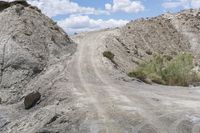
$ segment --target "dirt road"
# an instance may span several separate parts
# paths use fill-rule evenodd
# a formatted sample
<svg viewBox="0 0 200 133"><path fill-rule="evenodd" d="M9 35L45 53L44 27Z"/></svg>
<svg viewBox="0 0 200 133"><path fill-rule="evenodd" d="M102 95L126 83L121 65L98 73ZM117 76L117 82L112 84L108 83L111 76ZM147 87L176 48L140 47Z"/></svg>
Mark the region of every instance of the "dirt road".
<svg viewBox="0 0 200 133"><path fill-rule="evenodd" d="M85 120L81 125L80 130L89 127L91 133L200 133L200 90L196 88L169 87L157 85L148 85L141 82L130 80L127 76L116 69L111 62L102 56L102 53L106 47L105 41L106 37L119 34L116 29L114 30L107 30L80 34L73 37L73 39L78 45L78 49L70 66L70 81L73 82L74 92L77 96L77 101L79 101L82 107L88 110L87 116Z"/></svg>

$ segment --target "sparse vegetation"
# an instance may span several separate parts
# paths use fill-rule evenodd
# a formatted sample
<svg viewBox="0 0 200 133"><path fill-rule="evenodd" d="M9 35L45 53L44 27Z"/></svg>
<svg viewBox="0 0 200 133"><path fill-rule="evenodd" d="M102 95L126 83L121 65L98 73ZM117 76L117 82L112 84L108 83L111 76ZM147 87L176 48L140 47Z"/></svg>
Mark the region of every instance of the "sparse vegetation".
<svg viewBox="0 0 200 133"><path fill-rule="evenodd" d="M151 80L151 81L159 84L170 85L187 86L191 83L195 82L199 82L200 80L199 74L197 72L193 71L194 66L193 61L192 55L188 53L183 53L179 54L173 58L169 56L159 55L154 55L152 59L148 61L139 64L139 65L136 69L128 74L129 76L138 78L143 81L145 82Z"/></svg>
<svg viewBox="0 0 200 133"><path fill-rule="evenodd" d="M109 60L113 60L115 55L110 51L104 51L103 54L103 56L109 59Z"/></svg>
<svg viewBox="0 0 200 133"><path fill-rule="evenodd" d="M103 54L103 56L109 59L115 66L116 68L117 66L117 64L114 60L115 55L110 51L104 51Z"/></svg>

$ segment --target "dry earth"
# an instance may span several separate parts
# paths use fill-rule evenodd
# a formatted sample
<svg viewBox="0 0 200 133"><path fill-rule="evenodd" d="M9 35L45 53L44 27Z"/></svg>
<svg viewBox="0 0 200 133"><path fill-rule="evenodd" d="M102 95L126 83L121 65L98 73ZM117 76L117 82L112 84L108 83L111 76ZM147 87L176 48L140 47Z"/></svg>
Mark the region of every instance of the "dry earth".
<svg viewBox="0 0 200 133"><path fill-rule="evenodd" d="M200 133L200 88L186 87L172 87L157 85L148 85L137 80L127 77L126 72L130 69L135 66L135 59L140 60L148 56L144 52L149 44L155 45L151 50L160 51L157 47L156 39L152 39L148 45L138 45L137 47L142 46L146 46L139 51L140 55L133 52L136 50L131 48L135 46L131 40L132 34L125 34L129 25L135 25L140 22L136 21L121 29L110 29L98 31L79 34L71 38L77 45L77 51L72 56L68 54L70 50L74 50L71 44L75 45L68 38L68 43L63 44L69 46L63 51L63 45L58 48L51 48L59 51L63 54L56 54L56 58L54 52L47 52L46 58L52 57L54 59L46 61L44 58L45 66L40 73L32 77L28 75L28 82L24 88L17 86L9 88L0 88L0 96L2 99L0 106L0 132L3 133ZM181 50L192 51L192 47L197 41L190 42L190 39L185 39L187 34L182 34L173 24L179 22L173 19L169 23L172 27L163 34L159 33L162 28L152 28L158 30L155 35L160 35L164 39L160 41L161 49L168 44L167 41L171 40L172 46L176 47L181 44ZM25 110L23 104L23 96L32 90L38 90L42 96L40 101L32 109ZM52 26L50 21L46 18L41 20L47 22L46 29L48 34L47 41L51 41L51 45L62 44L62 43L51 40L51 37L57 32L60 36L55 40L63 40L64 35L62 30L48 30L48 26ZM101 55L106 50L111 50L116 55L115 60L119 65L117 68L107 59ZM144 33L139 28L136 41L147 41L143 37ZM35 9L26 7L27 12L34 14L39 12L32 11ZM17 6L13 6L7 10L6 14L15 10ZM144 29L155 26L155 22L142 28ZM173 34L166 37L175 37L165 40L164 34ZM141 20L142 25L150 20ZM172 51L166 52L167 54L171 52L179 52L173 48ZM10 44L16 44L17 46L22 43L14 43L12 40ZM38 51L35 48L27 47L33 50ZM25 72L20 69L11 71L20 71ZM47 44L44 49L49 49ZM141 32L141 38L137 38ZM24 17L18 17L16 19L20 19ZM17 37L23 39L25 37ZM38 22L33 23L38 25ZM25 50L20 49L20 52Z"/></svg>
<svg viewBox="0 0 200 133"><path fill-rule="evenodd" d="M70 74L75 76L79 81L80 85L76 86L76 90L80 90L81 87L84 93L78 92L82 95L78 98L85 95L94 107L98 115L98 123L95 131L91 132L103 132L124 133L128 132L149 133L196 133L200 132L198 125L200 124L199 109L199 93L198 88L169 87L156 85L148 85L129 79L124 73L117 70L110 61L102 57L102 52L106 50L106 45L109 45L106 40L108 36L113 38L121 34L118 29L114 30L107 30L96 32L84 33L73 38L78 44L78 52L76 55L76 60L77 64L72 65L78 67Z"/></svg>

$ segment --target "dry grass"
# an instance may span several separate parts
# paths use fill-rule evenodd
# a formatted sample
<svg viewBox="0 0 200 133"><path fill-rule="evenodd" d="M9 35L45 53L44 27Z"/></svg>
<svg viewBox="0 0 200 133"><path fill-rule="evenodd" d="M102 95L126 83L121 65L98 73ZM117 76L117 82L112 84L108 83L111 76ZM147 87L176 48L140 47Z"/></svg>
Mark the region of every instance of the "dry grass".
<svg viewBox="0 0 200 133"><path fill-rule="evenodd" d="M104 51L103 54L103 56L107 58L113 63L116 68L118 65L114 60L115 55L110 51Z"/></svg>
<svg viewBox="0 0 200 133"><path fill-rule="evenodd" d="M103 56L109 59L109 60L113 60L115 55L110 51L104 51L103 54Z"/></svg>
<svg viewBox="0 0 200 133"><path fill-rule="evenodd" d="M169 85L176 86L174 85L181 86L187 86L193 82L198 82L200 81L200 77L198 73L192 71L192 70L194 67L192 55L188 53L182 53L173 58L169 58L169 56L158 55L154 55L152 59L149 61L141 63L139 65L137 68L128 74L129 76L138 78L143 81L150 80L153 82L160 84Z"/></svg>

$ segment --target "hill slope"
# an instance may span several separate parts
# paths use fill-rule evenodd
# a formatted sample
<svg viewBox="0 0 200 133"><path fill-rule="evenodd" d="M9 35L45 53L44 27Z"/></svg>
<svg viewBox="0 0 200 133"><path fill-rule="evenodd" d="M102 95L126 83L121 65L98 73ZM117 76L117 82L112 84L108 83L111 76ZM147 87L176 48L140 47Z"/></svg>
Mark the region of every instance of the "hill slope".
<svg viewBox="0 0 200 133"><path fill-rule="evenodd" d="M200 50L199 40L200 32L199 28L200 26L200 10L190 10L186 10L176 14L172 14L168 13L154 18L140 19L129 23L124 27L120 31L120 35L115 37L111 37L107 39L109 44L110 43L114 44L108 46L111 51L115 51L116 56L116 60L123 70L123 71L128 72L142 60L144 60L152 55L157 53L167 55L174 56L181 52L188 52L192 53L194 57L197 64L200 64L199 58L200 56L198 51ZM117 45L118 49L114 50Z"/></svg>
<svg viewBox="0 0 200 133"><path fill-rule="evenodd" d="M39 9L30 5L24 1L6 2L0 1L0 71L0 132L30 132L31 123L31 121L34 121L36 129L37 128L42 125L42 121L32 120L34 119L30 117L35 117L40 114L41 115L40 119L46 115L51 119L50 114L48 114L48 110L41 113L40 107L34 110L28 111L25 110L23 105L24 97L31 92L38 91L42 94L41 99L42 102L41 107L45 107L45 105L51 104L51 99L57 100L55 97L57 94L55 90L52 94L50 90L53 89L53 83L60 80L66 82L66 77L59 76L66 67L66 62L76 50L76 45L62 29L53 21L41 13ZM30 124L29 126L24 126L22 123ZM66 92L58 94L64 94L70 95ZM19 124L19 126L14 126L15 124ZM32 116L29 113L34 114Z"/></svg>
<svg viewBox="0 0 200 133"><path fill-rule="evenodd" d="M60 60L62 56L67 54L73 53L74 49L72 43L72 42L64 31L56 25L56 23L40 13L40 12L37 8L29 6L26 2L19 3L15 2L10 3L6 4L10 6L0 12L0 26L2 27L0 30L0 67L1 68L0 75L0 79L1 91L6 93L6 98L4 98L4 93L0 93L0 97L3 97L5 103L14 103L19 100L26 86L30 81L32 79L42 72L47 66ZM11 89L15 92L14 94L8 93ZM2 3L5 5L6 1Z"/></svg>
<svg viewBox="0 0 200 133"><path fill-rule="evenodd" d="M0 105L0 132L5 133L108 133L198 133L200 130L200 99L199 88L189 88L154 85L148 85L138 81L130 79L124 72L136 65L136 61L148 58L150 52L163 52L167 54L174 54L180 51L192 51L192 44L190 40L175 27L175 21L170 20L166 15L146 20L139 20L131 23L121 29L110 29L79 34L71 38L78 44L76 52L76 46L62 30L56 24L39 12L39 10L26 4L15 3L3 8L0 13L0 24L4 28L0 29L1 71L2 78L0 92L0 97L2 101ZM25 110L23 102L26 95L34 90L40 91L41 98L36 105L28 110ZM118 65L117 67L109 60L101 54L106 50L111 50L115 55L114 60ZM174 15L171 16L175 20Z"/></svg>

